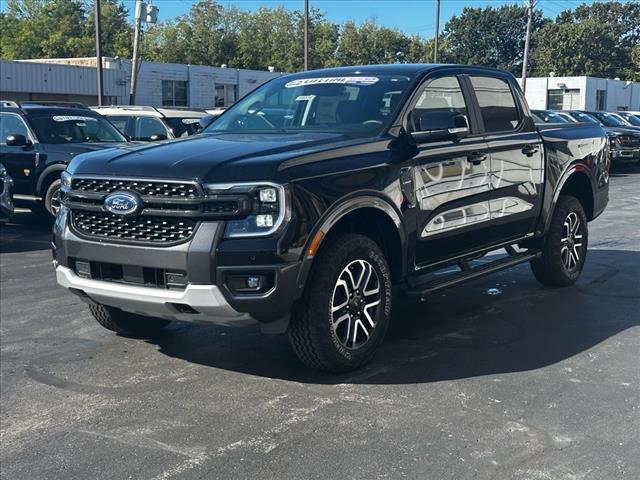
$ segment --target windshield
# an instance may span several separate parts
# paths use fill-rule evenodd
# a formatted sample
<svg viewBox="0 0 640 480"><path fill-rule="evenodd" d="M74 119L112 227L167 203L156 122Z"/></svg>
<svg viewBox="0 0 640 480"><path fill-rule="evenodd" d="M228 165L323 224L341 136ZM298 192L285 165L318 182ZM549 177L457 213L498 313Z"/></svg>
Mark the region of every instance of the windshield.
<svg viewBox="0 0 640 480"><path fill-rule="evenodd" d="M569 123L567 119L553 112L545 111L537 111L536 113L538 118L539 118L545 123Z"/></svg>
<svg viewBox="0 0 640 480"><path fill-rule="evenodd" d="M594 123L598 124L600 123L597 119L590 115L582 112L571 112L571 116L573 116L578 122L589 123Z"/></svg>
<svg viewBox="0 0 640 480"><path fill-rule="evenodd" d="M30 118L40 143L49 144L86 143L100 143L127 142L124 137L110 122L103 118L79 114L71 115L35 115Z"/></svg>
<svg viewBox="0 0 640 480"><path fill-rule="evenodd" d="M640 117L637 116L629 113L619 113L619 115L623 117L628 123L634 126L640 126Z"/></svg>
<svg viewBox="0 0 640 480"><path fill-rule="evenodd" d="M202 128L200 122L200 118L184 118L168 117L164 119L171 129L175 137L178 138L190 136L200 132Z"/></svg>
<svg viewBox="0 0 640 480"><path fill-rule="evenodd" d="M411 81L411 77L395 75L373 75L371 76L349 76L302 78L292 80L286 77L272 81L258 89L226 111L220 118L206 129L206 133L219 132L242 132L247 131L292 133L313 131L335 133L376 135L381 132L392 116Z"/></svg>
<svg viewBox="0 0 640 480"><path fill-rule="evenodd" d="M596 112L591 115L596 117L600 122L606 126L611 127L624 127L625 123L623 121L608 113L600 112Z"/></svg>

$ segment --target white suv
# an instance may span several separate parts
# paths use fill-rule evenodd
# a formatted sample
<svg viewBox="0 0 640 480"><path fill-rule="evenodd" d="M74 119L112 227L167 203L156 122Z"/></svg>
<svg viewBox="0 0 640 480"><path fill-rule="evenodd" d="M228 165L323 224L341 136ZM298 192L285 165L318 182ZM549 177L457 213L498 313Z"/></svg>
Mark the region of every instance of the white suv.
<svg viewBox="0 0 640 480"><path fill-rule="evenodd" d="M185 137L199 133L202 128L199 120L207 114L204 110L189 108L171 107L173 108L127 105L121 106L89 107L93 110L108 118L117 128L131 140L136 141L155 141Z"/></svg>

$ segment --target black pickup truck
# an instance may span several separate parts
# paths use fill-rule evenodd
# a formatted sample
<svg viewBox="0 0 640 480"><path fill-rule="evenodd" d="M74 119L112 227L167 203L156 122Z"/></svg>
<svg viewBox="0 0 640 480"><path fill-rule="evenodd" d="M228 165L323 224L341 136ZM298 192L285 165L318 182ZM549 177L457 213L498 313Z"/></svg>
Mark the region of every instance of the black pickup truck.
<svg viewBox="0 0 640 480"><path fill-rule="evenodd" d="M112 124L99 114L81 105L50 102L33 103L29 102L19 104L9 101L0 101L0 161L5 167L15 183L15 203L20 206L25 206L54 216L59 207L60 174L75 155L126 143L126 139Z"/></svg>
<svg viewBox="0 0 640 480"><path fill-rule="evenodd" d="M310 367L343 372L367 363L385 336L395 295L423 296L528 261L537 279L546 286L569 286L579 278L587 254L588 222L600 215L608 202L609 160L607 136L599 125L535 126L521 90L512 74L488 68L438 65L383 65L320 70L281 77L265 84L227 110L199 137L124 150L113 149L77 156L62 175L63 205L55 223L53 251L58 283L85 300L98 323L123 335L148 336L175 320L237 325L258 321L265 333L287 332L297 356ZM504 250L504 254L477 260L490 252Z"/></svg>

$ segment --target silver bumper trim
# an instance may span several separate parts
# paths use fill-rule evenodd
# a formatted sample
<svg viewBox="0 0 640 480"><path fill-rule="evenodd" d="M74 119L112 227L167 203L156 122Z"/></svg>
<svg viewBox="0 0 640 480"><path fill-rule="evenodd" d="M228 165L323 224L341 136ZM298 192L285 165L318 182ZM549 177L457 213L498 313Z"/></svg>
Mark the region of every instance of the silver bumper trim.
<svg viewBox="0 0 640 480"><path fill-rule="evenodd" d="M56 269L57 282L63 287L80 290L90 297L93 301L130 312L164 319L238 326L248 325L256 323L248 314L236 311L229 305L218 287L214 285L189 285L183 290L179 291L136 286L82 278L76 275L71 269L58 265ZM200 313L181 313L170 304L185 304Z"/></svg>

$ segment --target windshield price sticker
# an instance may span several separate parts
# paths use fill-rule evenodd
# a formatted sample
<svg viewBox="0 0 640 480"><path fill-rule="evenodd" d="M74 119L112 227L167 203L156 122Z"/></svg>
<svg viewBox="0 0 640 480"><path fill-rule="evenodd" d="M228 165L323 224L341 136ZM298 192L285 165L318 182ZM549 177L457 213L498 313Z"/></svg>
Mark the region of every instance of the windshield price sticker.
<svg viewBox="0 0 640 480"><path fill-rule="evenodd" d="M199 123L200 119L196 118L184 118L186 119L182 119L182 123L186 125L194 124Z"/></svg>
<svg viewBox="0 0 640 480"><path fill-rule="evenodd" d="M285 84L285 88L293 88L302 86L324 84L339 84L363 86L373 85L379 81L379 77L320 77L318 78L306 78L293 80Z"/></svg>
<svg viewBox="0 0 640 480"><path fill-rule="evenodd" d="M92 117L80 116L66 116L60 115L58 116L53 116L52 119L57 122L76 121L85 122L89 121L93 121L97 122L97 119Z"/></svg>

